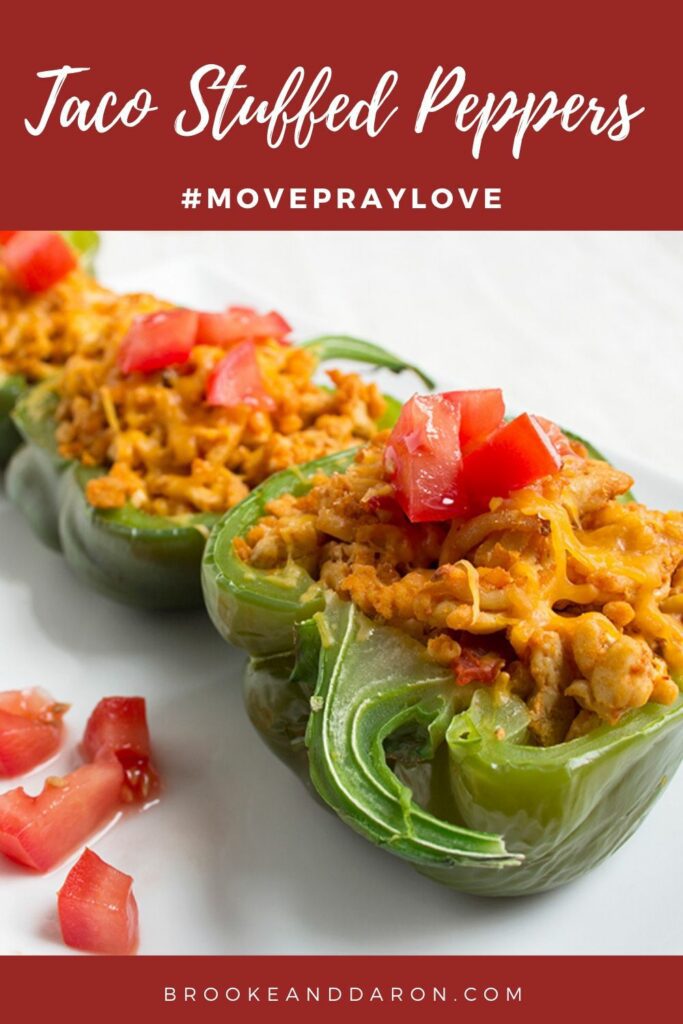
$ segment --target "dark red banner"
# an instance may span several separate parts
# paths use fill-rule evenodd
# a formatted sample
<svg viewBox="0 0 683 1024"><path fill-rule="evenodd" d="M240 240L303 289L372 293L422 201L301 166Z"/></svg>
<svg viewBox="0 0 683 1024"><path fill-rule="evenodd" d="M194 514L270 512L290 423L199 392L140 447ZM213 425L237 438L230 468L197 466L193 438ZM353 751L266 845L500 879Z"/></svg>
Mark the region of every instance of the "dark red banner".
<svg viewBox="0 0 683 1024"><path fill-rule="evenodd" d="M30 957L0 963L4 1012L7 1019L38 1020L58 1009L75 1024L119 1024L123 1021L211 1021L231 1019L242 1021L347 1021L351 1019L399 1022L416 1020L517 1021L526 1024L645 1019L676 1006L676 976L679 964L674 958L508 957L353 957L331 958L301 957L153 957L134 960L97 958L91 960Z"/></svg>
<svg viewBox="0 0 683 1024"><path fill-rule="evenodd" d="M616 2L549 5L545 2L425 3L408 8L392 3L347 2L334 8L317 3L238 5L198 0L181 8L123 0L106 8L80 2L41 6L14 4L4 13L0 119L3 159L0 222L11 227L322 229L466 228L613 229L683 228L679 137L681 6L656 0L639 10Z"/></svg>

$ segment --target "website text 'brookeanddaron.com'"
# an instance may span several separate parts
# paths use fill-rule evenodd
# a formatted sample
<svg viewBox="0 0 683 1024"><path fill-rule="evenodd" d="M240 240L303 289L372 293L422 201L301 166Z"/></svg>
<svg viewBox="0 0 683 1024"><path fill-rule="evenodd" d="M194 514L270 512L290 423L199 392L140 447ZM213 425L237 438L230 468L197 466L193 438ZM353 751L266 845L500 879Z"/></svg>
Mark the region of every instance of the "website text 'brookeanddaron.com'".
<svg viewBox="0 0 683 1024"><path fill-rule="evenodd" d="M394 986L350 985L300 986L268 985L242 986L217 984L213 986L165 986L163 994L163 1003L213 1003L220 1004L271 1003L275 1004L288 1003L318 1004L349 1003L375 1004L398 1003L432 1004L455 1003L467 1004L480 1003L523 1003L523 989L521 985L437 986Z"/></svg>

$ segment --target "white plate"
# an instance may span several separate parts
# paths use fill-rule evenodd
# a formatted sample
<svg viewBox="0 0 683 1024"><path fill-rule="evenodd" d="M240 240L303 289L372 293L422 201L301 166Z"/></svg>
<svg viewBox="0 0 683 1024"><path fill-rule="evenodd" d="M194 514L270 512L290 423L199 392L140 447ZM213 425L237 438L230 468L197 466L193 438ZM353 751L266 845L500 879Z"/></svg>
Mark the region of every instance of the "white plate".
<svg viewBox="0 0 683 1024"><path fill-rule="evenodd" d="M0 496L0 689L40 685L74 706L68 715L69 741L57 760L26 786L36 793L44 776L68 771L77 760L73 752L91 708L105 694L141 694L147 698L157 760L167 788L159 805L118 823L94 844L102 857L134 876L141 916L142 954L367 953L378 954L681 953L683 948L678 910L683 900L683 773L679 773L636 835L616 855L587 876L560 891L521 900L489 900L454 894L419 876L407 865L374 848L312 802L300 783L265 748L247 721L241 698L242 655L223 644L203 613L155 615L121 607L87 589L72 577L60 556L40 546L16 511ZM55 896L69 865L39 878L0 858L0 953L61 954ZM268 299L195 262L180 262L154 269L134 281L118 278L116 286L154 288L178 301L206 308L237 302L269 307ZM683 507L682 486L619 457L615 461L636 475L638 497L656 507ZM426 366L439 366L443 379L455 379L455 360L426 341L419 356ZM302 336L316 330L302 318L295 321ZM415 386L407 380L397 389L404 394Z"/></svg>

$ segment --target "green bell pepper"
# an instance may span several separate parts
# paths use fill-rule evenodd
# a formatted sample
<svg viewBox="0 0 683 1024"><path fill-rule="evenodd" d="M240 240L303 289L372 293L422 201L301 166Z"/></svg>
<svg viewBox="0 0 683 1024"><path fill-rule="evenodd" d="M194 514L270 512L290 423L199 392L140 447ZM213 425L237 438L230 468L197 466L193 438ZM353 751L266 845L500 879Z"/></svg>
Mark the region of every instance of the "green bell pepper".
<svg viewBox="0 0 683 1024"><path fill-rule="evenodd" d="M335 359L342 359L366 363L398 373L409 370L416 374L429 390L435 390L436 382L417 366L406 362L380 346L370 342L347 335L328 335L314 338L302 343L300 347L313 350L319 362Z"/></svg>
<svg viewBox="0 0 683 1024"><path fill-rule="evenodd" d="M94 272L95 258L99 249L100 243L100 238L98 232L94 231L64 231L60 232L71 245L79 255L82 269L91 274Z"/></svg>
<svg viewBox="0 0 683 1024"><path fill-rule="evenodd" d="M153 609L186 609L202 607L200 567L203 550L210 530L220 516L206 513L179 517L164 517L144 513L129 505L117 510L97 510L86 499L87 481L105 470L100 467L90 468L60 458L55 441L55 411L58 400L55 383L49 380L31 389L14 409L13 421L26 443L10 461L6 475L7 494L45 544L62 552L75 573L106 595L125 603ZM388 366L397 371L401 361L372 344L355 341L346 353L346 358ZM401 407L396 398L385 396L387 406L379 427L384 428L394 425ZM338 343L332 353L324 347L316 349L320 360L341 357L342 347Z"/></svg>
<svg viewBox="0 0 683 1024"><path fill-rule="evenodd" d="M309 619L325 607L324 593L304 568L291 561L283 570L266 573L248 566L234 551L233 541L247 532L265 514L266 504L287 493L298 497L309 491L311 477L318 473L342 472L351 464L356 449L332 455L279 473L256 488L225 517L210 535L203 558L202 579L207 609L216 627L228 642L245 648L251 656L260 658L291 653L296 624Z"/></svg>
<svg viewBox="0 0 683 1024"><path fill-rule="evenodd" d="M28 388L28 384L23 376L0 374L0 469L4 468L12 455L21 442L21 437L12 419L11 414L16 404Z"/></svg>
<svg viewBox="0 0 683 1024"><path fill-rule="evenodd" d="M21 508L36 535L49 547L56 550L60 549L58 526L60 496L64 472L70 463L59 456L54 435L53 417L58 401L53 382L49 379L26 390L24 395L17 403L12 414L12 422L24 443L12 457L6 473L6 491L13 503Z"/></svg>
<svg viewBox="0 0 683 1024"><path fill-rule="evenodd" d="M295 563L271 572L251 568L236 555L233 542L259 520L269 500L287 493L305 494L315 473L344 472L354 454L349 451L282 473L265 482L214 527L203 558L203 587L209 614L224 638L250 652L244 695L249 716L268 745L305 780L341 819L375 844L410 862L417 870L452 888L478 894L511 896L543 891L571 881L611 854L632 834L683 758L683 697L668 707L651 704L625 715L616 726L602 725L587 735L547 748L530 745L527 707L518 697L495 698L487 688L455 687L451 672L429 661L422 646L400 630L370 621L353 605L327 592Z"/></svg>
<svg viewBox="0 0 683 1024"><path fill-rule="evenodd" d="M0 469L4 468L21 442L21 435L12 420L12 411L19 400L29 388L29 383L22 375L9 375L0 373ZM79 253L82 267L92 273L95 254L99 246L99 235L93 231L75 232L66 231L61 233Z"/></svg>
<svg viewBox="0 0 683 1024"><path fill-rule="evenodd" d="M126 603L152 608L193 608L201 602L198 567L209 528L219 517L203 515L173 519L148 515L128 506L120 510L97 510L86 501L85 488L89 479L104 471L100 468L90 469L59 457L55 441L54 413L58 398L53 381L47 381L33 388L16 406L14 420L25 442L12 458L6 472L6 489L11 501L21 510L37 536L49 547L62 551L74 570L98 589Z"/></svg>

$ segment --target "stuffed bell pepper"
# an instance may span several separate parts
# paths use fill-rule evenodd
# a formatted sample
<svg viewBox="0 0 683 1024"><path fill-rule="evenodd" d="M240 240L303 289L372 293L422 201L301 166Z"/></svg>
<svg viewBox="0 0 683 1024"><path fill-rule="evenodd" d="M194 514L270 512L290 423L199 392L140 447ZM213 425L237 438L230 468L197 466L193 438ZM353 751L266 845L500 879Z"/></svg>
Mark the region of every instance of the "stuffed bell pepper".
<svg viewBox="0 0 683 1024"><path fill-rule="evenodd" d="M487 895L519 895L550 889L578 877L610 854L631 835L678 766L683 752L683 513L651 511L631 498L631 479L547 419L525 414L506 420L499 390L416 396L404 406L396 425L353 453L336 454L269 479L215 527L205 553L203 575L207 606L221 634L250 653L245 696L250 717L268 744L301 775L339 817L373 843L407 860L421 872L456 889Z"/></svg>
<svg viewBox="0 0 683 1024"><path fill-rule="evenodd" d="M98 244L98 235L93 232L0 231L0 469L5 465L20 442L20 436L11 418L12 410L21 396L34 384L51 375L72 352L82 329L76 322L77 316L87 316L105 294L87 273Z"/></svg>
<svg viewBox="0 0 683 1024"><path fill-rule="evenodd" d="M94 285L90 303L80 296L63 303L60 314L72 336L71 352L59 369L17 403L12 418L26 444L13 458L7 472L7 492L45 542L61 550L74 570L105 593L126 602L153 608L187 608L201 605L200 562L208 531L217 518L275 471L359 444L395 420L400 405L356 374L330 369L326 385L314 378L320 362L344 357L397 371L410 367L378 346L349 337L323 337L297 346L289 340L290 326L276 313L260 315L250 308L232 307L223 313L197 313L146 295L114 295Z"/></svg>

